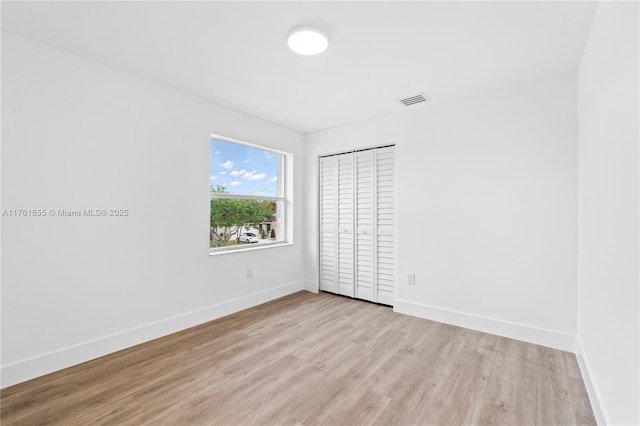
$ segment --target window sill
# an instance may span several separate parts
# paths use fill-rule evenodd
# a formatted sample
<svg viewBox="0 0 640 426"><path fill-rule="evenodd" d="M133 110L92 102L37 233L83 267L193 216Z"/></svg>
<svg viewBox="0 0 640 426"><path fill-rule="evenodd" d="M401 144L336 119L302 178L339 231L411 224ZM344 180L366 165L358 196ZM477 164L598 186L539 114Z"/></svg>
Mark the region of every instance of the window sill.
<svg viewBox="0 0 640 426"><path fill-rule="evenodd" d="M209 256L214 256L243 252L260 250L293 245L294 244L290 242L283 241L281 242L263 243L259 243L243 246L235 246L224 248L220 248L210 249Z"/></svg>

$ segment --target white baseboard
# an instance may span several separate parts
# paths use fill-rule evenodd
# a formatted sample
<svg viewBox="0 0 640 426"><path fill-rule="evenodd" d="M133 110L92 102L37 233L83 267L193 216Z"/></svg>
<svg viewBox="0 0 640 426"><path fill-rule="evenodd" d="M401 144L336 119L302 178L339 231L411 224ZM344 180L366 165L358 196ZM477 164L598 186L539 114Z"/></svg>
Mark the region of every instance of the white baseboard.
<svg viewBox="0 0 640 426"><path fill-rule="evenodd" d="M124 349L143 343L258 305L290 294L305 289L302 280L283 285L185 313L110 335L22 360L2 366L0 375L2 388L16 384Z"/></svg>
<svg viewBox="0 0 640 426"><path fill-rule="evenodd" d="M394 311L405 314L462 327L523 341L570 352L575 352L575 335L530 326L451 310L395 299Z"/></svg>
<svg viewBox="0 0 640 426"><path fill-rule="evenodd" d="M315 293L319 293L319 284L317 281L305 280L304 279L303 284L304 289L310 292Z"/></svg>
<svg viewBox="0 0 640 426"><path fill-rule="evenodd" d="M580 340L578 336L576 339L576 356L582 376L596 421L598 425L606 425L611 424L604 406L600 403L601 399L601 395L597 386L592 377L590 365L585 354Z"/></svg>

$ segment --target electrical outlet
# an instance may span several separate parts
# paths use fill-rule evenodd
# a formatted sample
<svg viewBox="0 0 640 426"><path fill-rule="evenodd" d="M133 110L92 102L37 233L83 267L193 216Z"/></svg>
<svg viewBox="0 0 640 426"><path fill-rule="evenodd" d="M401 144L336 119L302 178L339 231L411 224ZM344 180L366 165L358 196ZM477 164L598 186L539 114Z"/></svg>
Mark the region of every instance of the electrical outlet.
<svg viewBox="0 0 640 426"><path fill-rule="evenodd" d="M253 278L253 272L252 268L247 268L246 271L246 277L249 278Z"/></svg>
<svg viewBox="0 0 640 426"><path fill-rule="evenodd" d="M415 274L413 273L409 273L407 277L407 283L410 285L415 285Z"/></svg>

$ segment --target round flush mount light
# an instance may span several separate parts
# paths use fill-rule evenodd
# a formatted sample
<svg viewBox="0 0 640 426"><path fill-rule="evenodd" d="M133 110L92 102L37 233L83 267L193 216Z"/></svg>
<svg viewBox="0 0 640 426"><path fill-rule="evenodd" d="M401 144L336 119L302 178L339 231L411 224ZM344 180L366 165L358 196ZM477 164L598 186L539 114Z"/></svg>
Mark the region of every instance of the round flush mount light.
<svg viewBox="0 0 640 426"><path fill-rule="evenodd" d="M328 46L328 38L324 32L314 27L305 26L295 28L289 32L287 39L289 48L295 52L302 55L315 55L323 52Z"/></svg>

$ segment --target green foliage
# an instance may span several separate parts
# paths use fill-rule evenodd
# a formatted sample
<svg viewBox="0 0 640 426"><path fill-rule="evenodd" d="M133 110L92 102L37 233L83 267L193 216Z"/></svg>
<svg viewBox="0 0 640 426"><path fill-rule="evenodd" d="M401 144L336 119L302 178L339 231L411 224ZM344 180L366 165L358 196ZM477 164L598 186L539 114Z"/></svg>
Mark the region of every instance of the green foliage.
<svg viewBox="0 0 640 426"><path fill-rule="evenodd" d="M226 246L234 235L237 239L243 227L248 228L257 225L262 222L270 222L276 210L275 202L271 201L247 200L225 199L216 198L211 200L210 217L210 236L212 247ZM222 193L229 193L224 186L220 185L211 188L211 192Z"/></svg>
<svg viewBox="0 0 640 426"><path fill-rule="evenodd" d="M221 185L219 184L214 187L215 186L211 186L211 192L216 193L229 193L229 192L224 185Z"/></svg>

